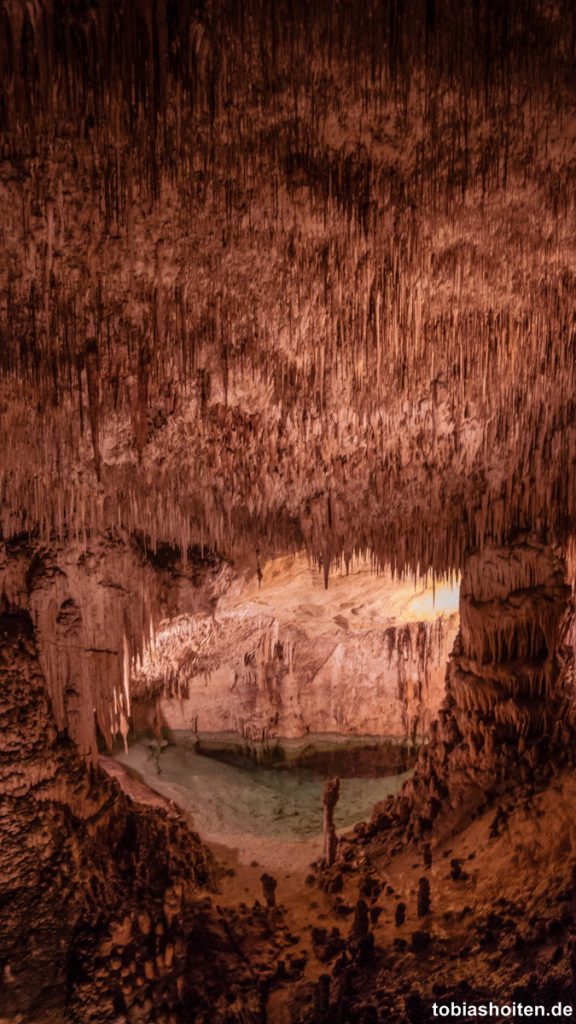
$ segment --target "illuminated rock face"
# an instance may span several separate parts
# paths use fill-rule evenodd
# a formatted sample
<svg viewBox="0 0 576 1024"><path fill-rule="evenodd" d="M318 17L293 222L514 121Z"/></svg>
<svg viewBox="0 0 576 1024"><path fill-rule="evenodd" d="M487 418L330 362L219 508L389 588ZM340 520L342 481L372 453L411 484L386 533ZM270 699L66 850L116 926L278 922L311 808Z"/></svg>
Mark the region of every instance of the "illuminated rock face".
<svg viewBox="0 0 576 1024"><path fill-rule="evenodd" d="M159 628L153 646L133 680L134 694L173 692L174 696L152 701L145 712L139 702L133 706L136 728L152 725L157 715L168 728L214 732L231 731L254 740L264 737L300 737L310 733L368 734L412 741L424 739L443 699L446 664L457 630L458 587L438 587L435 594L409 581L393 580L389 574L374 574L369 563L359 561L346 573L333 573L327 591L321 575L303 558L284 558L265 566L260 584L238 580L222 595L211 616L182 617Z"/></svg>
<svg viewBox="0 0 576 1024"><path fill-rule="evenodd" d="M457 631L457 623L440 619L432 624L409 624L350 639L331 635L314 644L299 627L279 629L276 623L263 630L260 622L247 626L248 636L231 654L221 651L222 665L207 676L197 675L186 687L187 696L162 699L159 707L162 723L171 729L197 729L202 732L232 731L255 740L262 737L301 737L311 733L333 733L387 736L399 740L419 741L426 737L443 697L447 658ZM157 709L155 704L144 718L135 707L135 725L151 724Z"/></svg>
<svg viewBox="0 0 576 1024"><path fill-rule="evenodd" d="M430 592L372 572L369 564L361 563L347 575L335 575L328 590L304 558L286 559L265 567L262 586L244 580L223 560L190 556L187 565L168 547L153 555L138 544L118 536L94 541L86 549L77 544L38 548L24 542L6 545L0 567L0 586L6 608L30 613L58 729L65 729L82 756L96 760L96 725L108 746L119 735L126 737L132 720L138 729L150 725L159 707L163 723L174 729L229 730L248 736L301 736L311 732L365 733L409 740L423 740L443 698L445 666L457 628L456 615L439 616ZM445 590L453 609L458 590ZM438 605L445 592L438 588Z"/></svg>

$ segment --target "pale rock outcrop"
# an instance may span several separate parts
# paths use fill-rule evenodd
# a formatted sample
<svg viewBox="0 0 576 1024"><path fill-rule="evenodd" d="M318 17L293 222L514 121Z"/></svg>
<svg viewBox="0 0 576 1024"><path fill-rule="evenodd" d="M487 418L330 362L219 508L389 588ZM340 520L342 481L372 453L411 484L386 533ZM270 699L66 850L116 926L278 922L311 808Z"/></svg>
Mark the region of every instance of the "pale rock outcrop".
<svg viewBox="0 0 576 1024"><path fill-rule="evenodd" d="M445 667L458 627L457 586L439 585L435 591L371 571L371 564L359 561L345 574L333 573L327 591L320 573L302 557L281 559L264 567L260 582L238 578L209 615L184 616L163 623L132 680L134 722L137 729L165 726L173 730L235 733L250 740L304 736L310 733L366 734L419 743L425 739L444 696Z"/></svg>

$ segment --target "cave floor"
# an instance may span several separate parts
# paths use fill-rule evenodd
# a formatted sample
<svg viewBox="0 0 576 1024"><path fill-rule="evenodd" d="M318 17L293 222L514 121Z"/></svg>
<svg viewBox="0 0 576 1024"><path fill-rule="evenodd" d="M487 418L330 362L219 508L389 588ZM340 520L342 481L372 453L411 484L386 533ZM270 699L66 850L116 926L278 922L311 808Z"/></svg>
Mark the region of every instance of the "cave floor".
<svg viewBox="0 0 576 1024"><path fill-rule="evenodd" d="M426 870L418 853L409 849L391 856L388 850L379 854L371 843L361 847L350 835L350 870L342 875L342 890L334 895L307 881L308 873L300 864L278 873L277 901L285 910L283 922L294 943L278 952L286 961L289 978L271 992L267 1009L270 1024L294 1024L294 984L301 990L332 970L336 957L326 960L312 938L315 929L338 929L345 947L349 946L360 882L369 874L383 886L378 897L366 902L381 909L374 927L375 960L359 985L367 1000L379 1008L386 1002L393 1016L409 994L419 993L429 1010L433 1000L449 997L509 1001L519 989L536 986L526 1002L537 1003L544 988L556 983L559 991L565 991L569 968L571 924L561 927L561 915L567 911L563 894L570 883L566 853L572 830L569 809L576 797L576 778L569 772L533 800L508 798L488 809L459 834L436 845L431 868ZM235 874L222 877L217 904L230 913L243 902L249 906L261 898L260 877L263 865L241 864L233 851L211 843L214 856ZM432 902L431 913L422 919L417 916L418 880L423 876L429 877ZM416 953L410 944L415 931L429 932L432 940L427 950ZM500 835L491 839L490 830L499 806L510 816ZM397 903L406 903L406 922L399 927L394 923ZM451 876L451 860L459 860L463 876L455 881ZM249 952L255 960L260 952L256 944Z"/></svg>
<svg viewBox="0 0 576 1024"><path fill-rule="evenodd" d="M382 837L364 838L361 831L342 836L340 848L344 855L336 892L327 892L320 874L310 869L310 862L320 854L320 842L303 843L310 858L278 857L267 839L248 861L245 852L210 840L208 844L222 870L213 905L233 922L240 907L244 922L254 922L254 928L240 928L245 955L259 970L272 976L283 959L287 976L271 985L267 1011L270 1024L293 1024L295 993L307 993L322 974L331 973L339 955L350 952L354 910L366 878L377 881L379 892L364 898L377 919L371 925L375 942L375 957L359 983L368 1005L390 1006L391 1020L408 995L418 993L429 1007L433 999L458 993L462 997L510 999L515 991L531 986L537 1003L539 987L554 985L564 992L570 983L574 897L570 879L576 838L571 812L576 796L576 775L564 771L541 794L516 793L486 808L457 835L432 843L432 865L427 869L417 849L391 849ZM260 875L272 870L278 882L276 894L279 911L270 917L275 961L270 960L270 928L259 932L258 923L265 920ZM431 911L424 919L417 916L418 880L425 875L430 880ZM125 777L123 785L136 786L135 799L163 799L127 775L116 761L110 770ZM338 929L337 952L328 954L314 931ZM421 930L430 936L430 945L422 951L412 949L412 935ZM406 922L399 927L394 922L397 903L406 903ZM463 873L459 879L452 878L451 863L456 858ZM494 835L493 822L500 809L504 822Z"/></svg>

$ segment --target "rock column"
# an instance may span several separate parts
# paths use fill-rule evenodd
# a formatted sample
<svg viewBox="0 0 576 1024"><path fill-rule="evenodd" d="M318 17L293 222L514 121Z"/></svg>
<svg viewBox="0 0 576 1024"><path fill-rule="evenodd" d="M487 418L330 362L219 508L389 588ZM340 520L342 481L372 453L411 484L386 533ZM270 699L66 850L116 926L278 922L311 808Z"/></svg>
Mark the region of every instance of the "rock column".
<svg viewBox="0 0 576 1024"><path fill-rule="evenodd" d="M460 599L460 629L447 670L446 699L431 732L430 742L421 754L413 778L392 808L406 826L408 836L418 838L443 822L448 831L455 830L496 795L520 782L530 788L570 754L568 740L573 730L573 694L572 649L568 641L573 613L570 587L566 584L564 561L554 548L526 540L509 547L489 547L470 558L462 578Z"/></svg>

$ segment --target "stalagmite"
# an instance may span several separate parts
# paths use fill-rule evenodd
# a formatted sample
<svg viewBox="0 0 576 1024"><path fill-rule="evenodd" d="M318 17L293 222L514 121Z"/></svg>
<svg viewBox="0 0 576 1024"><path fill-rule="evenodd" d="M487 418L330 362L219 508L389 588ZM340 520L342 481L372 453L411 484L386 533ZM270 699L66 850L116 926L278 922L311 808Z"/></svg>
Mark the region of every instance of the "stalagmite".
<svg viewBox="0 0 576 1024"><path fill-rule="evenodd" d="M337 777L327 781L324 786L323 803L323 833L324 837L323 850L323 861L326 867L331 867L335 860L338 841L336 830L334 823L334 811L339 798L340 785L340 781Z"/></svg>
<svg viewBox="0 0 576 1024"><path fill-rule="evenodd" d="M277 885L277 880L266 872L261 877L262 888L266 906L271 909L276 906L276 896L275 896Z"/></svg>
<svg viewBox="0 0 576 1024"><path fill-rule="evenodd" d="M365 938L369 931L369 924L368 909L364 900L359 900L356 905L354 914L354 918L352 928L352 934L356 940L360 940Z"/></svg>
<svg viewBox="0 0 576 1024"><path fill-rule="evenodd" d="M395 926L400 927L404 924L406 915L406 906L404 902L400 902L396 905L395 914Z"/></svg>
<svg viewBox="0 0 576 1024"><path fill-rule="evenodd" d="M418 888L417 912L419 918L427 916L430 912L430 883L428 878L424 877L419 879Z"/></svg>

